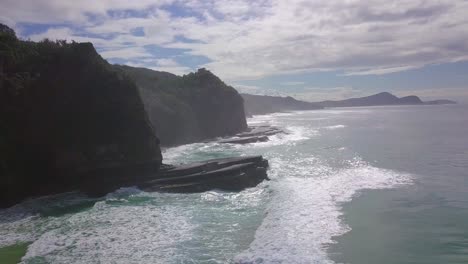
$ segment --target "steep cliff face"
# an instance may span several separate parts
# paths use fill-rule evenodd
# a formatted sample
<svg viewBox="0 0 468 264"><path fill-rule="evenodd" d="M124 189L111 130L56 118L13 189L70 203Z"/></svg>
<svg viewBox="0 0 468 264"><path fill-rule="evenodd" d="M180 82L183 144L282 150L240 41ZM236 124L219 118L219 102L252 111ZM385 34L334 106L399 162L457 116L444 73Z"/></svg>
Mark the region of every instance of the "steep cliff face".
<svg viewBox="0 0 468 264"><path fill-rule="evenodd" d="M235 89L227 85L208 70L200 69L196 72L180 77L169 73L155 71L147 69L116 65L115 68L125 72L135 81L139 88L148 113L162 144L167 146L188 143L215 137L235 134L247 128L242 98Z"/></svg>
<svg viewBox="0 0 468 264"><path fill-rule="evenodd" d="M0 70L0 135L2 152L0 157L1 197L0 202L30 195L46 193L52 191L60 191L79 181L73 175L95 169L107 167L129 166L133 164L150 163L157 167L162 161L158 140L154 135L152 127L148 119L136 85L127 77L116 71L103 59L97 53L91 43L72 43L43 41L38 43L18 40L8 28L2 25L0 36L1 47Z"/></svg>

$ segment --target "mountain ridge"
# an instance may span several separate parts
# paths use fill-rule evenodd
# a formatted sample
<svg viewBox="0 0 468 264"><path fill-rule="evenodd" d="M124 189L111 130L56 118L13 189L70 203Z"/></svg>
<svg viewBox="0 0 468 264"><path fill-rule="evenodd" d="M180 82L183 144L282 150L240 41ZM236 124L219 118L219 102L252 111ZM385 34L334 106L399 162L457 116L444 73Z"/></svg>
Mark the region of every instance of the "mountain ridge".
<svg viewBox="0 0 468 264"><path fill-rule="evenodd" d="M352 98L341 100L332 100L313 102L324 107L347 107L370 106L398 105L423 105L446 104L453 104L457 102L449 100L444 99L425 102L421 100L418 96L413 95L401 97L398 97L388 92L382 92L368 96Z"/></svg>

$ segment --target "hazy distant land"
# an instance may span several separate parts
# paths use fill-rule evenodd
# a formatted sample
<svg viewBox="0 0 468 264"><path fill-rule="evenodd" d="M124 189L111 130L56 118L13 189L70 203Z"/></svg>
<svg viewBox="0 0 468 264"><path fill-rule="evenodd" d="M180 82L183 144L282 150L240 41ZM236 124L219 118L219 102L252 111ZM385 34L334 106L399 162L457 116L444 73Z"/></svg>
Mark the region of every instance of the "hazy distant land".
<svg viewBox="0 0 468 264"><path fill-rule="evenodd" d="M261 95L241 94L244 100L245 111L247 115L256 115L263 114L286 111L303 110L309 110L322 109L328 107L348 107L371 106L398 105L429 105L454 104L457 102L445 99L429 101L423 101L417 96L412 95L412 96L399 97L387 92L383 92L374 95L363 97L346 99L344 100L312 102L297 100L289 96L285 97Z"/></svg>

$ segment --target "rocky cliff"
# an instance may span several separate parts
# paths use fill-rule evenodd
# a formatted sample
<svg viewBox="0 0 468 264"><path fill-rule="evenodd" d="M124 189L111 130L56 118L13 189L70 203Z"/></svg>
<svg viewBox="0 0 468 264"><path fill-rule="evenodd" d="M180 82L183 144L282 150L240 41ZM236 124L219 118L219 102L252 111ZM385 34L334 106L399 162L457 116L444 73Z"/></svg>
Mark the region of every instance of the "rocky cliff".
<svg viewBox="0 0 468 264"><path fill-rule="evenodd" d="M23 197L67 190L80 180L77 175L100 168L126 166L143 163L158 167L162 160L158 139L154 135L152 126L148 119L136 85L129 78L117 71L97 54L91 43L74 43L43 41L38 43L18 40L12 30L6 26L0 24L0 156L0 205L10 203Z"/></svg>
<svg viewBox="0 0 468 264"><path fill-rule="evenodd" d="M322 109L323 107L319 105L310 102L300 101L288 96L289 97L268 96L260 95L242 94L244 101L245 110L247 115L258 115L284 111L307 110L311 110Z"/></svg>
<svg viewBox="0 0 468 264"><path fill-rule="evenodd" d="M115 65L114 67L130 76L136 83L140 90L141 95L152 124L156 127L156 133L160 139L162 145L168 146L188 143L221 136L232 135L247 128L242 98L235 89L227 85L209 71L205 69L199 69L197 72L182 76L178 76L165 72L154 71L149 69Z"/></svg>

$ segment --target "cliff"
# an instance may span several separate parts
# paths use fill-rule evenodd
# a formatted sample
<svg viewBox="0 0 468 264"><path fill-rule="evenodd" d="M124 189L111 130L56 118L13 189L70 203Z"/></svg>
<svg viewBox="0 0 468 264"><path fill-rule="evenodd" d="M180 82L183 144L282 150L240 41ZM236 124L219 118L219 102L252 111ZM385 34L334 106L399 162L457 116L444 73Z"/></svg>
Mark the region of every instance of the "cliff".
<svg viewBox="0 0 468 264"><path fill-rule="evenodd" d="M6 26L0 25L0 149L0 205L5 205L27 196L45 194L67 190L79 182L81 174L101 168L129 166L145 163L157 168L162 161L159 145L147 116L136 85L127 77L119 72L98 55L91 43L67 43L63 41L52 42L46 40L38 43L18 40L12 30Z"/></svg>
<svg viewBox="0 0 468 264"><path fill-rule="evenodd" d="M261 95L241 94L244 100L244 105L246 114L250 116L253 115L258 115L271 113L278 112L300 110L311 110L322 109L323 107L314 103L300 101L288 96L289 97L265 96Z"/></svg>
<svg viewBox="0 0 468 264"><path fill-rule="evenodd" d="M162 145L168 146L194 142L215 137L233 135L247 128L242 98L235 89L227 85L208 70L200 69L197 72L182 76L178 76L165 72L154 71L146 68L137 68L115 64L115 68L125 73L133 79L139 88L146 109Z"/></svg>

